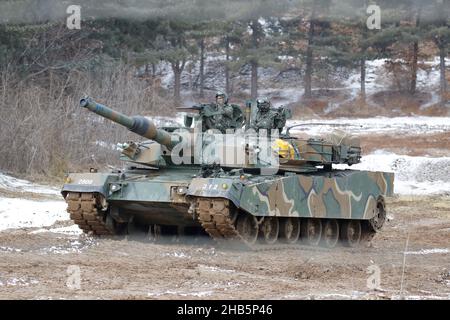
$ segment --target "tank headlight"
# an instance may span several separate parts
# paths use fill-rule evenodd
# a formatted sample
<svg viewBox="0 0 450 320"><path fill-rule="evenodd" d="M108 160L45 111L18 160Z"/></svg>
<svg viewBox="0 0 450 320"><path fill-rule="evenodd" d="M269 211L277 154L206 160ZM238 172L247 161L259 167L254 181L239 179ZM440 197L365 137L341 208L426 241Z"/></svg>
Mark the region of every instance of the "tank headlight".
<svg viewBox="0 0 450 320"><path fill-rule="evenodd" d="M111 192L115 192L121 189L121 186L117 184L111 184L110 189Z"/></svg>
<svg viewBox="0 0 450 320"><path fill-rule="evenodd" d="M66 177L64 182L67 184L71 183L72 181L73 180L69 177Z"/></svg>
<svg viewBox="0 0 450 320"><path fill-rule="evenodd" d="M177 188L177 193L181 195L186 194L187 190L187 187L181 186Z"/></svg>
<svg viewBox="0 0 450 320"><path fill-rule="evenodd" d="M222 187L225 191L226 190L228 189L228 184L224 183L223 182Z"/></svg>

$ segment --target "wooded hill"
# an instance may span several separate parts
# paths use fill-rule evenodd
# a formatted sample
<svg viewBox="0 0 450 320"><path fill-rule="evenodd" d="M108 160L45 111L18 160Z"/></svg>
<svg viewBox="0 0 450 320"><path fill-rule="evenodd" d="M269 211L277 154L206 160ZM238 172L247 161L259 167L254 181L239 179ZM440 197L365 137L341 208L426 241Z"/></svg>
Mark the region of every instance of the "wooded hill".
<svg viewBox="0 0 450 320"><path fill-rule="evenodd" d="M78 98L84 94L90 94L106 104L128 113L145 113L151 115L173 115L176 105L182 103L182 76L190 65L198 63L198 80L192 89L199 100L207 98L205 90L220 89L244 99L258 97L261 67L270 67L282 72L286 70L297 73L302 80L299 90L304 91L301 104L312 104L322 92L313 90L326 74L341 69L358 70L360 77L359 103L364 106L366 99L366 62L375 59L387 59L389 71L396 75L397 85L387 89L414 97L417 93L417 73L421 59L439 56L441 108L447 101L446 61L450 48L450 0L429 0L372 1L354 0L337 1L325 0L251 0L247 1L191 0L170 1L156 0L126 0L122 1L88 0L78 1L81 6L81 30L71 30L66 27L67 9L72 1L40 0L2 0L0 4L0 145L4 151L0 161L0 169L59 175L70 165L88 163L95 154L97 162L104 164L111 158L112 150L98 155L98 144L93 143L86 151L82 148L97 138L106 144L124 140L130 133L106 123L86 128L85 116L76 109ZM221 55L223 88L205 88L205 64L208 57ZM233 76L243 68L249 68L249 92L242 92L232 84ZM170 65L174 85L169 89L161 85L156 69L162 63ZM372 3L380 7L380 29L369 29L366 22L373 14L367 10Z"/></svg>

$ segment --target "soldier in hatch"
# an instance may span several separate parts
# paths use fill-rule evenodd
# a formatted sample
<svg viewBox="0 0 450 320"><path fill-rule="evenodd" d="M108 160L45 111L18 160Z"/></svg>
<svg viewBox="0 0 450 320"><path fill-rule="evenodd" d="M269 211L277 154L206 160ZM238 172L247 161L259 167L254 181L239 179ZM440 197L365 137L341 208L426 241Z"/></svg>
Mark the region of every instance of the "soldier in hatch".
<svg viewBox="0 0 450 320"><path fill-rule="evenodd" d="M227 129L234 129L242 127L243 121L243 113L238 106L228 104L228 97L224 92L218 91L215 96L216 100L214 104L204 105L200 112L200 115L203 120L202 122L203 126L203 131L211 129L216 129L225 134Z"/></svg>
<svg viewBox="0 0 450 320"><path fill-rule="evenodd" d="M258 110L255 117L250 126L250 127L258 132L260 129L265 129L269 135L272 129L278 129L281 134L281 132L286 123L286 119L290 117L290 113L288 109L282 107L275 109L271 109L271 104L268 98L264 97L257 100L257 108Z"/></svg>

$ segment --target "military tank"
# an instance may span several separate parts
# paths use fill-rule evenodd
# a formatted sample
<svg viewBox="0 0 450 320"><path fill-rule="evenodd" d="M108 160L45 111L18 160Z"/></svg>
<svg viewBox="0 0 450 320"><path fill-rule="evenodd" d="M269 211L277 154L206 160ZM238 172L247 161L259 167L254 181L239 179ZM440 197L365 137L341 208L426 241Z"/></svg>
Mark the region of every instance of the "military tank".
<svg viewBox="0 0 450 320"><path fill-rule="evenodd" d="M361 150L358 139L342 134L321 138L294 136L290 127L280 134L267 135L239 130L219 139L211 133L196 130L195 123L202 122L198 117L187 115L184 126L158 128L150 119L140 116L128 117L88 98L80 100L81 107L119 124L149 140L120 143L121 157L127 164L127 168L101 172L93 169L85 173L69 173L61 191L67 203L70 217L84 232L99 236L143 233L154 239L164 235L185 235L205 233L220 243L238 244L253 249L303 245L333 248L339 244L354 247L370 240L382 227L386 218L385 198L393 195L394 173L334 169L335 164L353 165L360 162ZM213 145L214 152L202 152Z"/></svg>

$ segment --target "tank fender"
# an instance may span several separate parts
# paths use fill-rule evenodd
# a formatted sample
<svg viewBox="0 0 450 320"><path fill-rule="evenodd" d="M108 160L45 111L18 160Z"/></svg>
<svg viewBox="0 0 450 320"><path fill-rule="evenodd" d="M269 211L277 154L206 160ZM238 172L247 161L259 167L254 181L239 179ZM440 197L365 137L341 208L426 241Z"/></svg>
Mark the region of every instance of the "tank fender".
<svg viewBox="0 0 450 320"><path fill-rule="evenodd" d="M190 184L187 191L186 195L193 197L221 198L227 199L233 202L236 207L240 207L240 199L243 187L241 183L235 179L225 178L194 178Z"/></svg>
<svg viewBox="0 0 450 320"><path fill-rule="evenodd" d="M65 180L65 182L61 190L61 194L65 197L68 192L97 192L101 194L106 198L109 193L109 184L114 181L118 181L118 174L108 173L71 173Z"/></svg>

